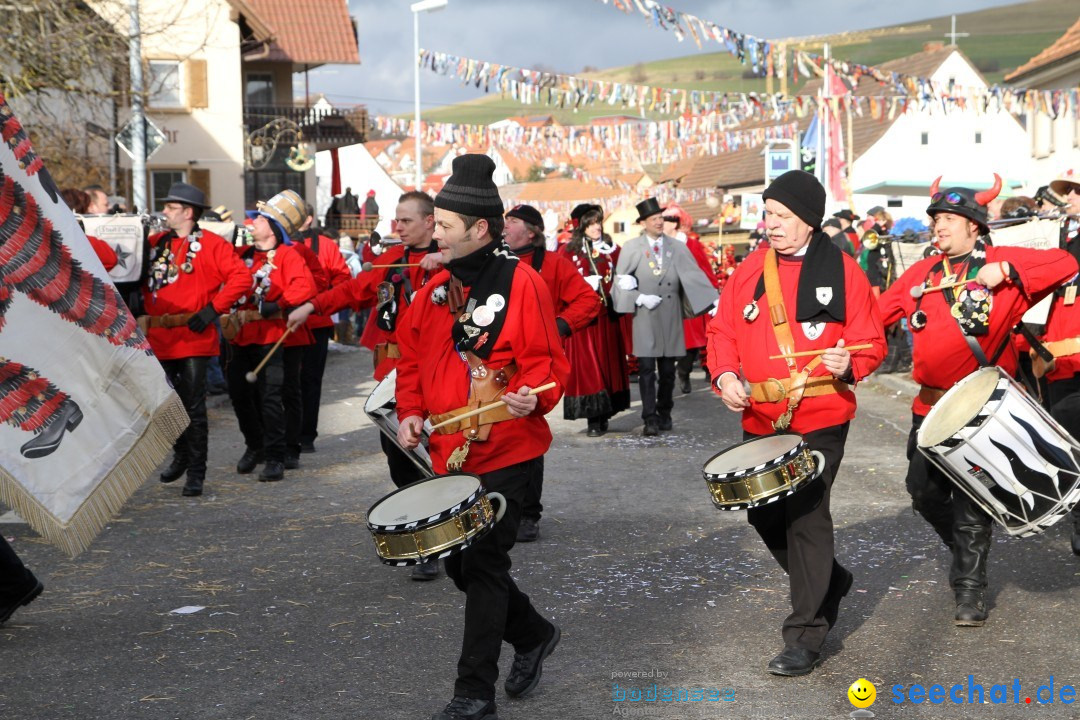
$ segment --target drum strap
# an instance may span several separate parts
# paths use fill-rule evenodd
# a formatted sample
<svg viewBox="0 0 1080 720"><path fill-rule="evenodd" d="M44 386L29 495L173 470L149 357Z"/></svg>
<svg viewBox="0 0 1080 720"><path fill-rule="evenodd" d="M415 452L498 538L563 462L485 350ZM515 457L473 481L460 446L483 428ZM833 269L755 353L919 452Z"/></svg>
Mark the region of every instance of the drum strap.
<svg viewBox="0 0 1080 720"><path fill-rule="evenodd" d="M768 249L764 263L763 274L767 301L769 306L771 322L780 352L785 355L792 355L795 351L794 340L788 320L781 287L775 250ZM811 373L821 362L821 355L815 357L799 372L796 358L785 358L790 377L785 389L788 406L784 413L772 423L774 430L786 430L790 425L794 411L802 400L807 388L807 381Z"/></svg>

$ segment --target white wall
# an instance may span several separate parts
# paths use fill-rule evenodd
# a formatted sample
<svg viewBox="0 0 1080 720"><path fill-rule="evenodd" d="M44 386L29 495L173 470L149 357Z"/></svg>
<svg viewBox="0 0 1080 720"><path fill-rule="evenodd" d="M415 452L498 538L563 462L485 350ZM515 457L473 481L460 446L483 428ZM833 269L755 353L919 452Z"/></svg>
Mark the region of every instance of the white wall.
<svg viewBox="0 0 1080 720"><path fill-rule="evenodd" d="M349 186L362 205L369 190L374 189L380 210L380 222L375 229L382 235L389 235L391 226L389 221L394 217L398 199L403 192L401 188L374 159L362 143L339 148L338 152L341 186L342 193ZM321 223L331 203L332 162L329 150L316 153L315 175L317 179L317 188L314 194L316 211Z"/></svg>

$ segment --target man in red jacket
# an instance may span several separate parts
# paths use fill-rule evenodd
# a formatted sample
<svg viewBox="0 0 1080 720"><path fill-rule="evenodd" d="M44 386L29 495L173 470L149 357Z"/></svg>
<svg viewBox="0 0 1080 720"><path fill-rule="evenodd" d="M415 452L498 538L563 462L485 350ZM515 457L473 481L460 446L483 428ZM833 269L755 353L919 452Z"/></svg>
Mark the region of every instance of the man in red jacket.
<svg viewBox="0 0 1080 720"><path fill-rule="evenodd" d="M400 356L398 334L416 291L423 287L436 272L422 267L402 268L385 268L381 266L424 262L437 255L438 247L432 238L434 227L434 206L430 196L422 192L411 191L400 196L396 211L396 223L401 243L391 247L378 256L370 269L316 296L310 301L293 310L289 317L290 324L304 323L310 317L327 316L349 306L356 310L379 307L372 320L376 342L374 349L375 379L382 380L394 369ZM398 488L424 478L424 474L406 454L389 438L380 432L379 438L388 463L391 479ZM411 576L416 580L426 581L438 577L438 561L416 565ZM385 288L381 298L379 288ZM393 293L384 292L392 287Z"/></svg>
<svg viewBox="0 0 1080 720"><path fill-rule="evenodd" d="M932 406L956 383L982 366L997 365L1014 376L1017 368L1017 352L1011 340L1012 330L1031 306L1077 273L1077 262L1065 251L988 246L987 204L999 194L1002 180L996 174L993 188L978 192L960 186L938 191L940 177L931 185L932 201L927 209L940 252L912 265L879 299L882 317L888 326L906 316L912 331L913 379L922 386L913 404L913 421L907 449L909 464L906 483L915 510L928 521L952 553L950 580L956 603L954 621L957 626L983 626L989 610L985 599L992 520L917 448L917 433ZM912 288L937 286L957 279L972 281L965 287L912 296Z"/></svg>
<svg viewBox="0 0 1080 720"><path fill-rule="evenodd" d="M528 205L517 205L506 213L503 240L520 261L526 263L539 273L547 286L555 306L556 322L560 336L565 338L591 324L602 309L598 295L578 271L574 263L561 253L546 251L543 218L537 209ZM517 538L517 542L532 542L539 539L539 523L542 514L543 460L541 455L534 477L530 481Z"/></svg>
<svg viewBox="0 0 1080 720"><path fill-rule="evenodd" d="M503 688L513 698L529 693L540 680L543 660L559 642L560 630L539 614L511 578L509 551L514 544L529 480L553 438L544 417L559 401L569 367L560 344L551 297L541 277L498 241L503 229L502 203L492 177L495 163L485 155L466 154L453 159L453 173L435 200L435 237L449 264L417 293L399 336L402 357L398 364L397 397L400 443L413 448L420 442L424 417L437 423L499 398L506 407L442 429L431 437L429 448L436 473L451 469L478 475L486 488L504 494L507 505L503 519L479 541L445 561L447 573L466 595L464 636L453 700L433 720L479 720L496 717L494 697L502 641L512 644L516 656ZM534 395L529 390L554 381L555 389Z"/></svg>
<svg viewBox="0 0 1080 720"><path fill-rule="evenodd" d="M1048 366L1038 358L1036 351L1032 351L1033 361L1039 373L1046 373L1051 415L1074 437L1080 438L1080 306L1077 302L1077 294L1080 289L1080 277L1075 277L1056 290L1043 339L1045 347L1055 358ZM1080 262L1080 175L1070 169L1049 184L1049 188L1067 201L1064 211L1072 217L1065 220L1065 249ZM1072 552L1080 556L1080 503L1072 509L1073 530L1071 542Z"/></svg>
<svg viewBox="0 0 1080 720"><path fill-rule="evenodd" d="M328 315L318 314L310 317L306 323L313 336L314 342L304 348L301 361L300 387L302 399L302 420L300 434L300 451L304 453L315 452L314 442L318 434L317 430L323 377L327 358L329 341L334 332L334 323ZM321 229L314 225L315 220L314 209L310 203L305 203L306 218L300 229L299 243L313 250L327 276L326 280L328 288L338 287L353 278L345 262L337 242L322 234Z"/></svg>
<svg viewBox="0 0 1080 720"><path fill-rule="evenodd" d="M285 190L266 202L259 202L252 218L253 245L238 250L241 259L254 279L254 289L235 304L226 324L230 327L231 357L227 367L229 394L247 448L237 465L237 473L250 474L260 462L265 462L259 481L276 481L284 478L287 433L283 394L285 375L284 353L280 348L270 354L274 345L287 330L285 318L289 309L299 306L316 294L316 284L304 258L289 239L302 223L302 200L292 190ZM270 358L252 384L246 378L269 354ZM307 332L301 325L295 332Z"/></svg>
<svg viewBox="0 0 1080 720"><path fill-rule="evenodd" d="M781 175L764 191L766 229L771 247L751 253L725 284L717 312L708 329L708 368L727 408L741 413L745 439L786 431L799 433L812 450L820 451L826 460L824 472L789 496L748 510L748 519L778 563L788 573L792 611L783 623L784 650L767 665L770 673L789 677L810 673L820 662L821 646L836 621L841 600L850 590L854 578L834 557L833 525L829 507L831 489L844 453L849 425L855 414L856 400L852 386L870 374L882 361L886 348L882 324L868 281L856 262L836 247L821 229L826 192L814 176L797 169ZM771 358L809 350L823 350L819 356L784 359ZM871 344L871 349L848 352L847 345ZM747 396L739 373L750 382L751 392Z"/></svg>
<svg viewBox="0 0 1080 720"><path fill-rule="evenodd" d="M225 239L197 225L203 211L209 207L202 191L186 183L174 183L164 201L163 215L170 230L149 237L149 276L142 290L143 304L148 317L139 321L148 329L148 340L184 405L190 419L188 427L175 443L172 463L159 475L162 482L173 482L186 472L186 480L181 494L187 496L202 495L206 472L208 445L208 424L206 408L206 370L209 359L219 354L219 335L214 321L252 288L251 275Z"/></svg>

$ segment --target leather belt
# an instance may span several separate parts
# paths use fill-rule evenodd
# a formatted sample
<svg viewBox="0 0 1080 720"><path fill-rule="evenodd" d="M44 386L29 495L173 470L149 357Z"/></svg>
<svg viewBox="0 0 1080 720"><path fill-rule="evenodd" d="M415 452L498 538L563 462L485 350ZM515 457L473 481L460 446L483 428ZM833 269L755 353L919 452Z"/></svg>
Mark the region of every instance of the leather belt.
<svg viewBox="0 0 1080 720"><path fill-rule="evenodd" d="M757 402L779 402L787 398L792 390L792 378L770 378L764 382L750 383L752 399ZM801 397L809 397L827 395L849 390L848 384L832 377L816 376L807 378L805 384L795 386L795 390L802 388Z"/></svg>
<svg viewBox="0 0 1080 720"><path fill-rule="evenodd" d="M374 348L374 354L373 356L376 369L387 359L397 359L401 357L400 349L397 343L388 342L376 344Z"/></svg>
<svg viewBox="0 0 1080 720"><path fill-rule="evenodd" d="M1054 355L1055 358L1068 356L1080 353L1080 337L1075 337L1066 339L1054 341L1042 342L1043 346Z"/></svg>
<svg viewBox="0 0 1080 720"><path fill-rule="evenodd" d="M482 426L513 419L507 406L503 406L484 412L477 416L455 423L451 423L434 431L439 434L451 434L464 431L474 419L478 425ZM446 413L431 415L429 419L435 425L475 409L473 406L465 406Z"/></svg>
<svg viewBox="0 0 1080 720"><path fill-rule="evenodd" d="M934 406L948 390L922 385L920 388L918 395L919 401L929 406Z"/></svg>
<svg viewBox="0 0 1080 720"><path fill-rule="evenodd" d="M150 328L173 328L182 326L186 326L187 323L196 313L182 313L180 314L166 314L153 316L147 315L139 316L136 321L138 326L145 336Z"/></svg>
<svg viewBox="0 0 1080 720"><path fill-rule="evenodd" d="M265 320L284 319L285 315L280 311L276 312L268 317L264 317L258 310L249 309L247 310L239 310L233 313L221 316L220 321L222 333L227 341L233 340L239 332L243 325L251 321Z"/></svg>

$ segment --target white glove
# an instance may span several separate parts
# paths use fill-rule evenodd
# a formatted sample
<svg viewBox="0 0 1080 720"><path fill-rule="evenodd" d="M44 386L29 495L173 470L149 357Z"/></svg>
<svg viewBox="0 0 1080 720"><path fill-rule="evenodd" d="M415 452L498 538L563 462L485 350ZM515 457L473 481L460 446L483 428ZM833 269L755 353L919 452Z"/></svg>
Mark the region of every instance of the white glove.
<svg viewBox="0 0 1080 720"><path fill-rule="evenodd" d="M593 291L597 291L599 287L602 278L598 275L590 275L583 278L589 285Z"/></svg>
<svg viewBox="0 0 1080 720"><path fill-rule="evenodd" d="M719 298L711 307L708 311L708 315L711 317L715 316L718 310L719 302Z"/></svg>
<svg viewBox="0 0 1080 720"><path fill-rule="evenodd" d="M637 297L636 302L637 306L642 306L649 310L653 310L661 303L662 299L660 296L646 294L642 294Z"/></svg>
<svg viewBox="0 0 1080 720"><path fill-rule="evenodd" d="M631 291L637 289L638 285L636 278L631 275L620 275L617 280L619 289L626 291Z"/></svg>

